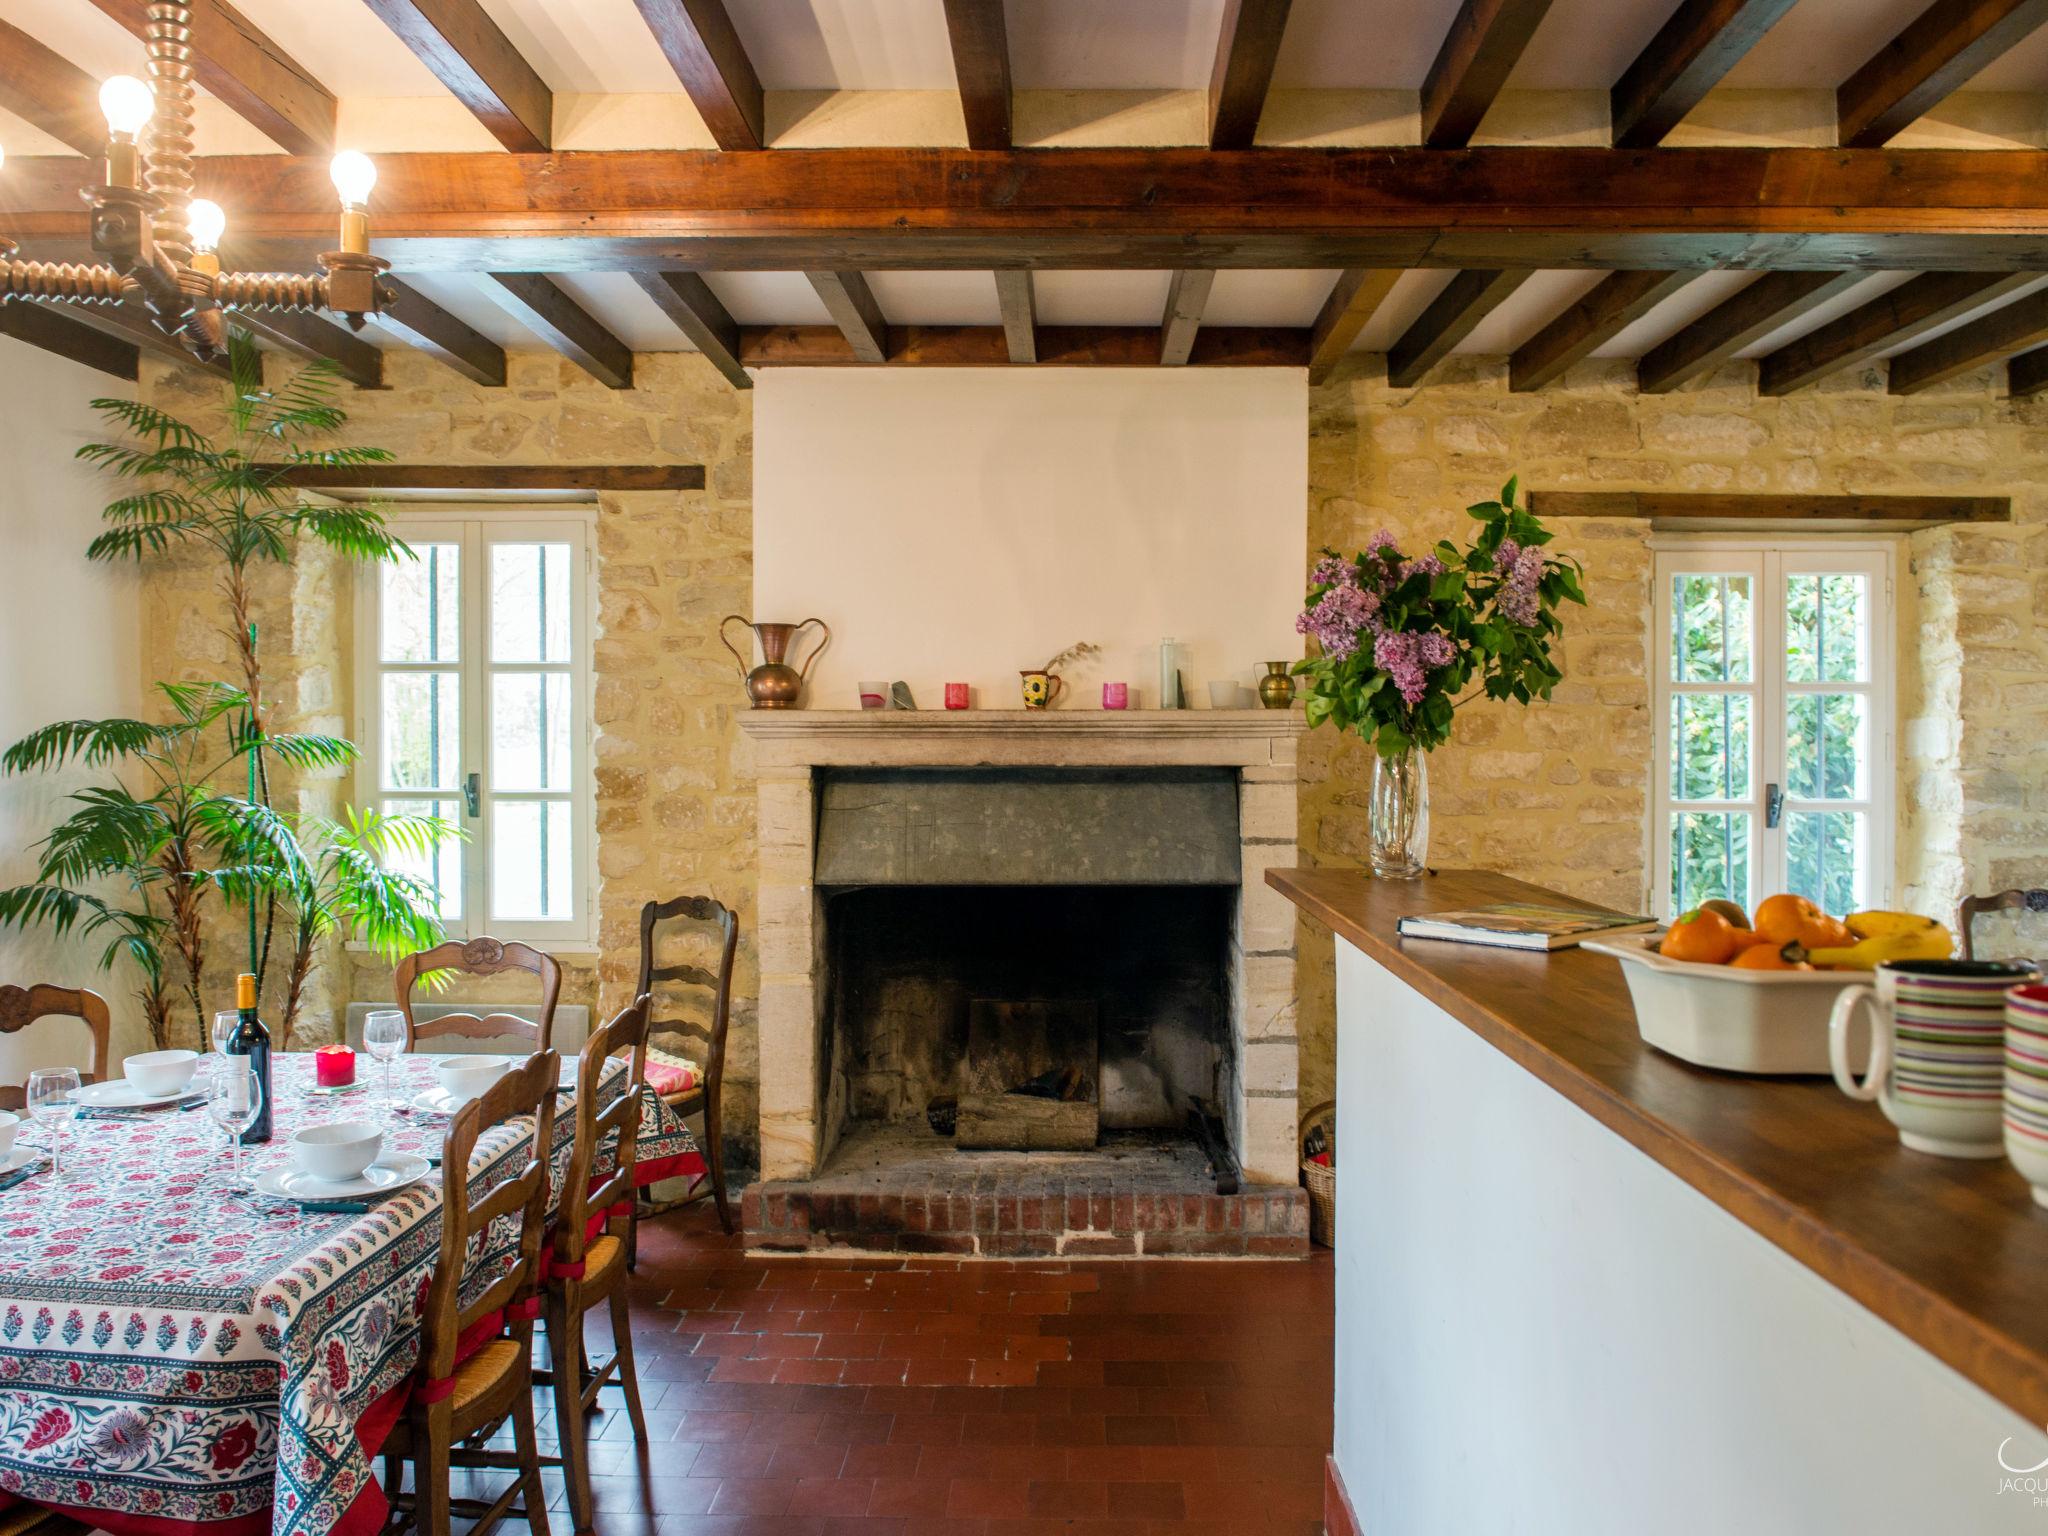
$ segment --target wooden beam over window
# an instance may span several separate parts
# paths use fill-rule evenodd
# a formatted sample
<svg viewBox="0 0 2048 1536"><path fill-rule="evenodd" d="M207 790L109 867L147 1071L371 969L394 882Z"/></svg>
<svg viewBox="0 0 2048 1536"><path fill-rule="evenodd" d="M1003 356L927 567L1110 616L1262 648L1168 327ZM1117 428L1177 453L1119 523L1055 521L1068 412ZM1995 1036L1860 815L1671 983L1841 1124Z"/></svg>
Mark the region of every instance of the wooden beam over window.
<svg viewBox="0 0 2048 1536"><path fill-rule="evenodd" d="M491 273L488 286L494 297L537 336L610 388L621 390L633 387L633 360L631 350L546 275L541 273Z"/></svg>
<svg viewBox="0 0 2048 1536"><path fill-rule="evenodd" d="M1889 393L1896 395L1909 395L2048 343L2048 291L2038 291L1889 359Z"/></svg>
<svg viewBox="0 0 2048 1536"><path fill-rule="evenodd" d="M316 314L259 310L231 311L227 317L229 325L245 330L305 362L331 362L348 381L363 389L384 389L382 355L376 347Z"/></svg>
<svg viewBox="0 0 2048 1536"><path fill-rule="evenodd" d="M1004 334L1010 363L1030 364L1038 361L1036 333L1037 329L1034 283L1030 270L1003 269L994 273Z"/></svg>
<svg viewBox="0 0 2048 1536"><path fill-rule="evenodd" d="M969 147L981 150L1009 149L1012 144L1012 82L1003 0L944 0L944 9Z"/></svg>
<svg viewBox="0 0 2048 1536"><path fill-rule="evenodd" d="M139 378L139 347L80 324L46 304L18 302L0 303L0 334L110 375L130 381Z"/></svg>
<svg viewBox="0 0 2048 1536"><path fill-rule="evenodd" d="M1528 493L1530 511L1539 517L1646 519L1654 525L1680 530L1725 531L1796 525L1814 530L1886 528L1905 529L1959 523L2010 521L2011 499L2000 497L1684 493L1680 492L1570 492L1533 490Z"/></svg>
<svg viewBox="0 0 2048 1536"><path fill-rule="evenodd" d="M1354 269L1342 271L1310 329L1309 383L1313 386L1325 381L1403 274L1399 269Z"/></svg>
<svg viewBox="0 0 2048 1536"><path fill-rule="evenodd" d="M1845 147L1876 147L1885 144L2048 19L2048 0L1936 0L1837 89L1838 142Z"/></svg>
<svg viewBox="0 0 2048 1536"><path fill-rule="evenodd" d="M1551 0L1464 0L1424 81L1421 93L1422 144L1431 148L1454 148L1466 145L1505 84L1513 68L1550 8Z"/></svg>
<svg viewBox="0 0 2048 1536"><path fill-rule="evenodd" d="M1610 93L1610 118L1613 143L1618 147L1651 147L1661 142L1676 126L1791 7L1795 0L1683 0L1640 55L1628 66Z"/></svg>
<svg viewBox="0 0 2048 1536"><path fill-rule="evenodd" d="M1781 395L1867 361L1884 351L1896 348L1979 307L1992 303L2039 277L2039 273L1995 274L1952 272L1921 275L1761 358L1758 391L1769 396Z"/></svg>
<svg viewBox="0 0 2048 1536"><path fill-rule="evenodd" d="M425 65L480 120L504 148L515 153L546 153L552 145L552 92L477 0L364 0Z"/></svg>
<svg viewBox="0 0 2048 1536"><path fill-rule="evenodd" d="M300 489L336 490L486 492L596 492L702 490L705 484L705 468L700 465L624 465L580 466L503 464L475 465L377 463L339 466L308 465L295 468L284 476L286 483Z"/></svg>
<svg viewBox="0 0 2048 1536"><path fill-rule="evenodd" d="M1160 363L1160 331L1152 326L1068 327L1040 325L1035 332L1036 363L1043 366L1155 367ZM934 327L898 326L891 328L888 366L1014 367L1008 336L1001 326ZM741 358L749 367L854 365L866 361L855 355L846 337L833 326L742 326ZM1208 327L1197 332L1188 364L1194 366L1304 366L1308 360L1308 330Z"/></svg>
<svg viewBox="0 0 2048 1536"><path fill-rule="evenodd" d="M101 155L106 141L106 125L97 103L98 81L11 23L0 19L0 106L85 156Z"/></svg>
<svg viewBox="0 0 2048 1536"><path fill-rule="evenodd" d="M634 274L635 282L720 373L736 388L750 389L753 381L739 359L740 328L700 275L685 271Z"/></svg>
<svg viewBox="0 0 2048 1536"><path fill-rule="evenodd" d="M634 0L657 43L722 151L762 150L766 144L764 90L722 0Z"/></svg>
<svg viewBox="0 0 2048 1536"><path fill-rule="evenodd" d="M890 329L865 279L856 271L815 271L805 273L857 361L868 363L887 362L890 352Z"/></svg>
<svg viewBox="0 0 2048 1536"><path fill-rule="evenodd" d="M1161 329L1160 364L1167 366L1185 365L1191 355L1215 276L1212 269L1184 269L1174 272L1165 306Z"/></svg>
<svg viewBox="0 0 2048 1536"><path fill-rule="evenodd" d="M1513 392L1530 392L1547 385L1692 281L1696 272L1615 272L1602 280L1511 355L1509 384Z"/></svg>
<svg viewBox="0 0 2048 1536"><path fill-rule="evenodd" d="M1388 382L1396 388L1413 388L1433 366L1452 351L1487 316L1531 275L1528 271L1465 271L1456 275L1388 351Z"/></svg>
<svg viewBox="0 0 2048 1536"><path fill-rule="evenodd" d="M1721 364L1776 330L1847 291L1870 275L1863 272L1768 272L1649 351L1638 362L1638 389L1645 394L1665 393Z"/></svg>
<svg viewBox="0 0 2048 1536"><path fill-rule="evenodd" d="M434 356L470 381L489 387L504 387L508 373L504 349L401 281L387 277L382 282L393 297L376 315L376 322L407 340L411 345Z"/></svg>
<svg viewBox="0 0 2048 1536"><path fill-rule="evenodd" d="M1252 147L1271 81L1292 0L1226 0L1208 92L1209 145L1215 149L1242 149Z"/></svg>

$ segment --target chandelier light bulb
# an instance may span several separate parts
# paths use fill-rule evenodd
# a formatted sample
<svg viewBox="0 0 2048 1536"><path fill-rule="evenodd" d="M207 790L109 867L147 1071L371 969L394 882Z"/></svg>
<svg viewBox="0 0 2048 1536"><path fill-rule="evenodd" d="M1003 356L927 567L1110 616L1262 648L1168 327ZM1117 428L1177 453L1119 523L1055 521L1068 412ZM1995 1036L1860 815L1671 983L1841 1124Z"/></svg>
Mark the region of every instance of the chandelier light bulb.
<svg viewBox="0 0 2048 1536"><path fill-rule="evenodd" d="M369 157L358 151L346 150L334 156L330 166L330 177L345 207L361 208L366 206L377 177L376 167Z"/></svg>
<svg viewBox="0 0 2048 1536"><path fill-rule="evenodd" d="M100 105L111 134L132 138L148 123L155 110L154 95L148 85L133 76L118 75L109 78L102 84L99 95Z"/></svg>
<svg viewBox="0 0 2048 1536"><path fill-rule="evenodd" d="M195 250L210 252L217 249L225 228L226 218L224 210L210 199L195 199L190 203L188 211L188 224Z"/></svg>

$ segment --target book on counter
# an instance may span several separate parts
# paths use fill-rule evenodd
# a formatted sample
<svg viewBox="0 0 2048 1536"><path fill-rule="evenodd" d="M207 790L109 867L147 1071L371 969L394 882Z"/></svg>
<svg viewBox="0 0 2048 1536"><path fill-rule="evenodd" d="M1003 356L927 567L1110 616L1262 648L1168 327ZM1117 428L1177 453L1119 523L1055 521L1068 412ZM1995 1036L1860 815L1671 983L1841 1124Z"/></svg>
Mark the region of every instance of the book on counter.
<svg viewBox="0 0 2048 1536"><path fill-rule="evenodd" d="M1403 917L1396 927L1400 936L1523 950L1552 951L1577 945L1584 939L1651 930L1659 926L1656 920L1592 908L1531 903L1499 903L1477 908Z"/></svg>

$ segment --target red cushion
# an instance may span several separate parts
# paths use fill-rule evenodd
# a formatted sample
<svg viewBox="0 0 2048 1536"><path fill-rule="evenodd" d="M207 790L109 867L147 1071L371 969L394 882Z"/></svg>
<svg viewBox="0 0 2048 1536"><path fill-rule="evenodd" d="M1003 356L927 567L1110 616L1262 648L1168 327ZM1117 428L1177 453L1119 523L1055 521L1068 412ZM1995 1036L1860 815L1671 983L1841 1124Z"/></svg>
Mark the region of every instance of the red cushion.
<svg viewBox="0 0 2048 1536"><path fill-rule="evenodd" d="M695 1064L678 1059L658 1060L650 1054L646 1064L646 1080L657 1096L665 1098L692 1090L697 1087L700 1080Z"/></svg>

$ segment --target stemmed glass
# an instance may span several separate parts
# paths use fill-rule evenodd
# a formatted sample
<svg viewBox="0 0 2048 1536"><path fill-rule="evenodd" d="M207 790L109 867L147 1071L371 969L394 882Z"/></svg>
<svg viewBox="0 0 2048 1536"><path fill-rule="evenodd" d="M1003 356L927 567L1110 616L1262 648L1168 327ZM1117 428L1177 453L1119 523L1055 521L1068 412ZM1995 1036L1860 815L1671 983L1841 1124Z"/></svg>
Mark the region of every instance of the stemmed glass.
<svg viewBox="0 0 2048 1536"><path fill-rule="evenodd" d="M216 1012L211 1031L211 1041L214 1052L219 1056L225 1057L227 1053L227 1043L239 1024L239 1013L233 1009Z"/></svg>
<svg viewBox="0 0 2048 1536"><path fill-rule="evenodd" d="M392 1077L394 1060L404 1051L406 1039L405 1015L399 1010L374 1010L367 1014L364 1024L364 1041L366 1049L382 1066L382 1094L385 1119L389 1121L392 1111Z"/></svg>
<svg viewBox="0 0 2048 1536"><path fill-rule="evenodd" d="M74 1067L34 1069L29 1075L25 1089L25 1102L33 1117L48 1128L52 1178L60 1177L60 1152L64 1121L74 1115L76 1108L70 1096L82 1085L79 1070Z"/></svg>
<svg viewBox="0 0 2048 1536"><path fill-rule="evenodd" d="M230 1162L230 1182L232 1187L242 1187L239 1138L257 1119L261 1106L261 1084L255 1069L246 1056L226 1056L219 1063L208 1087L207 1113L226 1135Z"/></svg>

